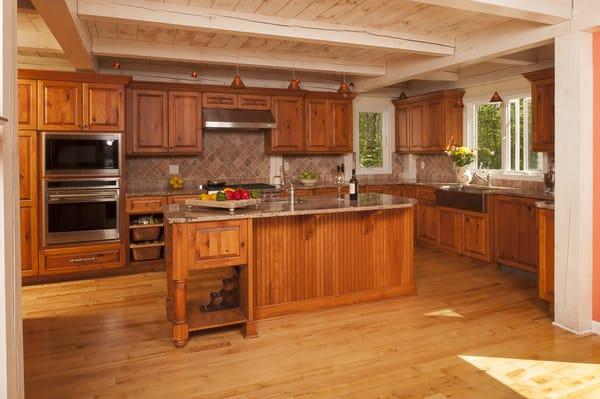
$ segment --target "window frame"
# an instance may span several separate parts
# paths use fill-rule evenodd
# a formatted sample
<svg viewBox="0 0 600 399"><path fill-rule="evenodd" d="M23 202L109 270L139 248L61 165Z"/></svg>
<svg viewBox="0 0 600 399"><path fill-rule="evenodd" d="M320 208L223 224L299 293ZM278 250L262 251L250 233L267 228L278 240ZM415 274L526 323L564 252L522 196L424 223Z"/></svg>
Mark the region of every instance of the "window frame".
<svg viewBox="0 0 600 399"><path fill-rule="evenodd" d="M509 111L510 101L522 98L531 98L531 92L526 90L515 90L511 91L505 91L500 95L504 98L501 104L501 127L503 136L501 141L502 161L501 159L502 169L480 169L476 162L475 169L488 173L493 177L520 180L543 181L543 154L542 157L542 170L537 171L533 170L517 171L510 168L511 159L510 154L507 155L507 149L511 147ZM477 140L477 114L475 110L476 105L489 104L489 96L479 96L465 99L465 139L464 141L469 148L478 149ZM528 137L524 137L524 144L528 145ZM526 162L528 168L528 158ZM525 119L524 123L529 122Z"/></svg>
<svg viewBox="0 0 600 399"><path fill-rule="evenodd" d="M395 131L395 109L389 98L362 97L358 97L354 100L353 113L353 141L355 157L356 173L358 175L392 174L392 152L394 147ZM359 141L360 130L359 117L361 112L382 113L382 138L383 166L375 168L365 168L360 165L360 150Z"/></svg>

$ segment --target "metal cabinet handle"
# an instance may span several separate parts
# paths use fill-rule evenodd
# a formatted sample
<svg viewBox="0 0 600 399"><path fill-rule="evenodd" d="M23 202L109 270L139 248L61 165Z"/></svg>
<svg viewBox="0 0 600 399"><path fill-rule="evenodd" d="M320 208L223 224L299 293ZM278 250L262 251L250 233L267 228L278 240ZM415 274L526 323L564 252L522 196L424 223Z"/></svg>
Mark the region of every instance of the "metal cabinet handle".
<svg viewBox="0 0 600 399"><path fill-rule="evenodd" d="M98 259L94 256L90 257L76 258L71 258L70 261L70 263L74 263L91 262L95 261Z"/></svg>

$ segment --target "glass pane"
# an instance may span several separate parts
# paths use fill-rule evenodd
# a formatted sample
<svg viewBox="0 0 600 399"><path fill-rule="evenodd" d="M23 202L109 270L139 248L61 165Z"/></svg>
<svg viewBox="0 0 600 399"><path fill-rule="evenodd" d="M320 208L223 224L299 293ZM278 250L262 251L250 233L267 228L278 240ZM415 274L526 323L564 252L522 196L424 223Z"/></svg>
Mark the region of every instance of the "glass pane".
<svg viewBox="0 0 600 399"><path fill-rule="evenodd" d="M383 114L371 112L359 112L359 162L361 167L366 168L379 168L383 167Z"/></svg>
<svg viewBox="0 0 600 399"><path fill-rule="evenodd" d="M528 145L526 149L526 155L529 161L528 170L535 171L542 171L542 153L538 152L532 152L530 151L532 140L532 107L531 98L524 99L525 112L527 116L526 132L528 140Z"/></svg>
<svg viewBox="0 0 600 399"><path fill-rule="evenodd" d="M476 106L477 118L477 149L478 147L477 157L478 167L485 169L501 169L502 165L502 157L501 104L482 104Z"/></svg>

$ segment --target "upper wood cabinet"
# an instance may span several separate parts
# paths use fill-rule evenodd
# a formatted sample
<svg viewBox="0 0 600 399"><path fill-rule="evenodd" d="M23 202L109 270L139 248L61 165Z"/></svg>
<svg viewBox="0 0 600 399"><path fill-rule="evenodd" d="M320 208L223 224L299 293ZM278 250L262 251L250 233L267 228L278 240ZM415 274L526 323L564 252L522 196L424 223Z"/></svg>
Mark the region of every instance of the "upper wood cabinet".
<svg viewBox="0 0 600 399"><path fill-rule="evenodd" d="M267 110L271 109L271 98L268 96L261 95L243 94L239 94L238 97L238 108L241 109L263 110Z"/></svg>
<svg viewBox="0 0 600 399"><path fill-rule="evenodd" d="M168 121L168 94L166 91L154 90L133 90L131 96L131 128L127 151L131 154L152 154L168 152L169 146Z"/></svg>
<svg viewBox="0 0 600 399"><path fill-rule="evenodd" d="M272 96L271 101L272 112L278 127L273 129L266 135L265 144L265 151L268 153L299 153L305 151L304 115L303 98L294 96Z"/></svg>
<svg viewBox="0 0 600 399"><path fill-rule="evenodd" d="M182 153L198 153L202 151L202 114L201 97L199 93L195 92L169 92L169 150L173 152Z"/></svg>
<svg viewBox="0 0 600 399"><path fill-rule="evenodd" d="M118 84L96 83L83 83L83 130L106 132L111 131L123 131L125 128L125 114L124 91L123 85Z"/></svg>
<svg viewBox="0 0 600 399"><path fill-rule="evenodd" d="M493 231L496 262L531 272L537 272L538 258L537 222L535 208L535 200L508 196L494 196L492 209L493 215Z"/></svg>
<svg viewBox="0 0 600 399"><path fill-rule="evenodd" d="M19 129L24 130L37 130L37 83L35 80L25 79L18 79L18 119Z"/></svg>
<svg viewBox="0 0 600 399"><path fill-rule="evenodd" d="M457 101L464 95L464 91L451 90L436 92L400 100L394 100L396 111L396 152L403 153L417 153L424 152L428 153L441 152L451 143L458 145L462 142L462 120L463 108L457 105Z"/></svg>
<svg viewBox="0 0 600 399"><path fill-rule="evenodd" d="M269 110L271 107L271 100L269 96L263 95L246 94L224 93L206 92L202 94L202 103L204 108L238 109L265 110Z"/></svg>
<svg viewBox="0 0 600 399"><path fill-rule="evenodd" d="M124 89L122 84L100 83L84 83L69 81L39 80L38 85L38 126L40 130L57 131L101 131L106 132L123 131L125 127L124 102Z"/></svg>
<svg viewBox="0 0 600 399"><path fill-rule="evenodd" d="M132 89L131 94L131 127L128 137L128 154L133 155L160 154L196 154L202 152L202 97L199 92Z"/></svg>
<svg viewBox="0 0 600 399"><path fill-rule="evenodd" d="M352 152L352 146L353 132L352 125L352 101L322 98L313 98L307 97L305 101L306 148L306 152L322 152L335 153Z"/></svg>
<svg viewBox="0 0 600 399"><path fill-rule="evenodd" d="M554 99L554 90L555 86L554 77L554 68L529 73L522 75L532 82L532 129L531 150L541 152L554 152L555 134Z"/></svg>

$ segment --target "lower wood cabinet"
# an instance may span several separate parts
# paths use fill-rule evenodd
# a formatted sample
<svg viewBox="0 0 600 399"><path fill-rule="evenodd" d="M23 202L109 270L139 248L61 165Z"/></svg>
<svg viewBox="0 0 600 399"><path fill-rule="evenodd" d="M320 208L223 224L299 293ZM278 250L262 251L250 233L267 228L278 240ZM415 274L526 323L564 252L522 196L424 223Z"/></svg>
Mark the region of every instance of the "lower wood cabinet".
<svg viewBox="0 0 600 399"><path fill-rule="evenodd" d="M416 207L416 233L417 239L423 241L431 243L438 243L438 224L439 222L437 208L434 202L420 200Z"/></svg>
<svg viewBox="0 0 600 399"><path fill-rule="evenodd" d="M459 254L462 252L463 238L463 214L460 210L445 208L439 208L438 218L438 245L442 248Z"/></svg>
<svg viewBox="0 0 600 399"><path fill-rule="evenodd" d="M438 207L439 217L439 224L438 244L440 248L459 254L487 262L491 261L489 238L489 223L487 214L472 212L450 208Z"/></svg>
<svg viewBox="0 0 600 399"><path fill-rule="evenodd" d="M22 277L34 276L38 274L38 256L37 233L37 212L34 207L29 206L27 207L20 207L20 243L21 265L21 273Z"/></svg>
<svg viewBox="0 0 600 399"><path fill-rule="evenodd" d="M538 285L539 297L543 300L554 303L554 251L555 247L554 210L542 208L537 210L538 232L538 241L539 249L538 260L539 264L538 279Z"/></svg>
<svg viewBox="0 0 600 399"><path fill-rule="evenodd" d="M534 273L538 272L538 249L537 224L534 199L520 198L500 195L493 197L492 211L493 215L493 229L495 262Z"/></svg>
<svg viewBox="0 0 600 399"><path fill-rule="evenodd" d="M85 246L80 246L60 248L44 249L40 251L40 266L39 275L50 275L89 271L121 267L125 265L124 248L119 241L114 243L100 244Z"/></svg>
<svg viewBox="0 0 600 399"><path fill-rule="evenodd" d="M167 203L168 205L185 203L186 200L191 199L195 199L199 196L193 194L187 195L188 194L183 194L181 195L172 195L168 196Z"/></svg>
<svg viewBox="0 0 600 399"><path fill-rule="evenodd" d="M167 204L167 197L163 196L151 196L147 197L132 197L126 198L126 212L130 214L162 213L161 212L162 207Z"/></svg>
<svg viewBox="0 0 600 399"><path fill-rule="evenodd" d="M188 264L190 269L204 269L216 267L233 266L242 265L247 263L248 245L248 224L247 220L229 220L224 221L200 223L188 225L188 237L192 237L189 245L193 248L185 247L188 251Z"/></svg>
<svg viewBox="0 0 600 399"><path fill-rule="evenodd" d="M19 142L19 168L20 238L21 268L21 273L23 277L34 276L38 274L38 199L37 148L37 132L33 131L19 131L18 144Z"/></svg>

